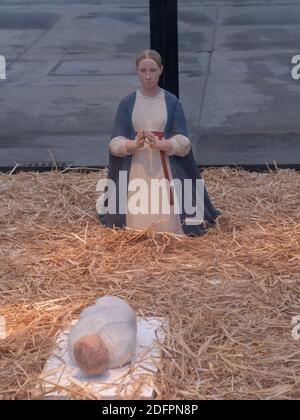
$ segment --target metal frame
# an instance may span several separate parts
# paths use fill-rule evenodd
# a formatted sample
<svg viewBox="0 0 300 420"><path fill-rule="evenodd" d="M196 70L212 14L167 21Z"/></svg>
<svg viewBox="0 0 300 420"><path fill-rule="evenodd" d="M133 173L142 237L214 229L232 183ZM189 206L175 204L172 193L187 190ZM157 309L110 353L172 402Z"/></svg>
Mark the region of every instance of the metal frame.
<svg viewBox="0 0 300 420"><path fill-rule="evenodd" d="M162 57L164 68L159 85L163 88L174 94L179 98L179 81L178 76L179 72L178 55L178 4L177 0L149 0L150 14L150 48L160 53Z"/></svg>

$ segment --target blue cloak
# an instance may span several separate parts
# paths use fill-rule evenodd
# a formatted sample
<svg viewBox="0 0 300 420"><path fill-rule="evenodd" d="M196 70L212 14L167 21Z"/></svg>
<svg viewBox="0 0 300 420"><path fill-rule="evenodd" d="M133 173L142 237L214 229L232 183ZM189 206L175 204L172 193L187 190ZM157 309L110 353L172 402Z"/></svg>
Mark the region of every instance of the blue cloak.
<svg viewBox="0 0 300 420"><path fill-rule="evenodd" d="M132 154L125 157L119 157L112 155L109 149L109 165L107 178L113 180L116 186L116 194L117 214L111 214L108 212L105 214L98 214L98 217L102 224L110 228L124 228L126 225L126 214L119 213L119 171L126 171L128 183L132 159ZM123 136L130 140L134 140L136 136L132 121L132 114L136 98L136 91L122 99L118 107L116 116L112 132L111 139L118 136ZM183 109L180 100L173 94L165 90L165 97L168 117L164 133L166 139L178 134L182 134L190 139L187 128ZM178 178L183 183L184 179L192 179L192 190L193 206L196 202L196 179L202 179L191 148L190 152L184 157L173 155L169 157L171 171L173 179ZM207 231L206 226L214 225L217 217L222 214L219 210L215 209L209 198L206 188L204 187L204 223L197 225L191 225L185 224L185 217L195 217L196 212L192 215L185 213L184 206L182 203L182 211L180 218L183 232L188 236L198 236L202 235ZM107 208L107 198L104 204Z"/></svg>

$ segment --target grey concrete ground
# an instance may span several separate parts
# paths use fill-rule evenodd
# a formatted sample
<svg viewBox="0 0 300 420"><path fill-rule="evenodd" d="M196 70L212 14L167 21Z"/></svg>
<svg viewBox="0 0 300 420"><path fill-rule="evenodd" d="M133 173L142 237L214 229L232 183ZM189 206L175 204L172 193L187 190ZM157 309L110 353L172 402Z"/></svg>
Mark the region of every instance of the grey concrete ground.
<svg viewBox="0 0 300 420"><path fill-rule="evenodd" d="M0 0L0 54L7 59L6 80L0 80L0 169L12 167L16 164L63 162L75 166L100 167L108 164L108 144L117 106L121 98L138 87L139 83L135 70L135 55L141 50L149 47L149 20L147 0L86 0ZM300 165L300 130L299 107L300 80L294 80L291 75L293 56L300 54L300 1L255 1L237 0L232 2L179 0L180 98L183 104L193 145L194 154L199 165L265 165L274 163L284 166Z"/></svg>

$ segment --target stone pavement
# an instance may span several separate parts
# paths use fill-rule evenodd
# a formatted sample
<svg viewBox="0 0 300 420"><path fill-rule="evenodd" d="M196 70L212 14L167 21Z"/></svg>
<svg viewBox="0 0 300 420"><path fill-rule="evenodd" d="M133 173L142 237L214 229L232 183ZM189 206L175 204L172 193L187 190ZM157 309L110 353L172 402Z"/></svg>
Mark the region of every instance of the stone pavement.
<svg viewBox="0 0 300 420"><path fill-rule="evenodd" d="M120 99L140 85L135 70L135 55L141 50L149 47L149 13L147 0L22 0L0 0L0 54L7 58L6 80L0 80L0 170L20 165L59 163L75 166L102 167L108 164L108 145L116 109ZM300 129L299 106L300 81L292 78L292 57L300 54L300 1L207 1L179 0L180 97L185 111L196 160L200 166L236 165L253 168L276 164L283 167L300 167Z"/></svg>

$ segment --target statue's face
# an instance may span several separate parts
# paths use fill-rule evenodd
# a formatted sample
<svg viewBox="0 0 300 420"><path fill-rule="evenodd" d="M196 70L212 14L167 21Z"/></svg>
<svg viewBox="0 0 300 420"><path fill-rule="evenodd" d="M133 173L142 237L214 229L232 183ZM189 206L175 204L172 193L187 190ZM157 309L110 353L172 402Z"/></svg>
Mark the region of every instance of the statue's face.
<svg viewBox="0 0 300 420"><path fill-rule="evenodd" d="M149 58L145 58L139 62L139 65L137 71L141 82L144 88L149 89L154 88L158 84L160 76L163 70L163 66L159 67L155 60Z"/></svg>

